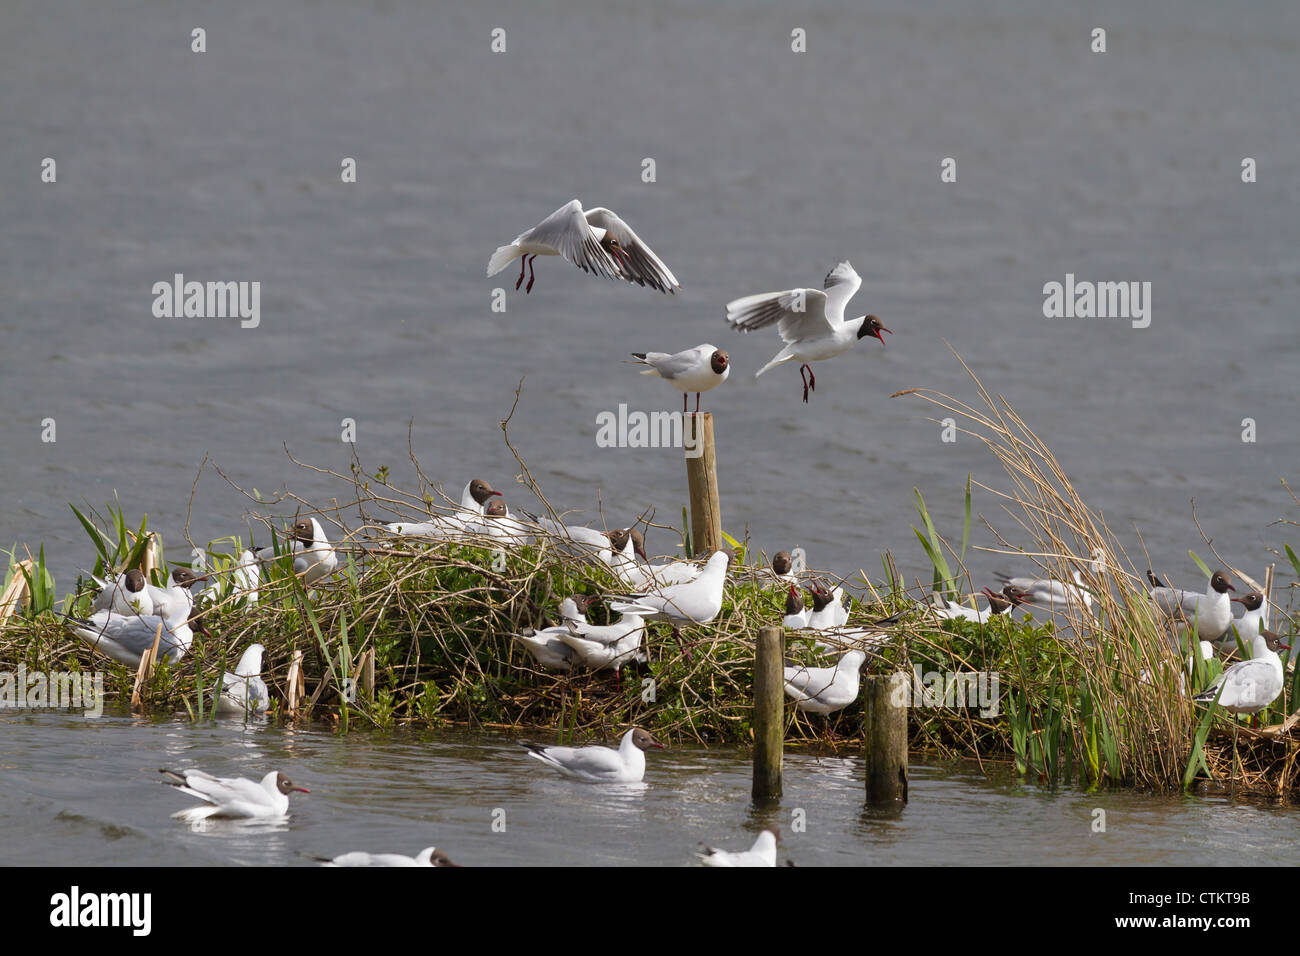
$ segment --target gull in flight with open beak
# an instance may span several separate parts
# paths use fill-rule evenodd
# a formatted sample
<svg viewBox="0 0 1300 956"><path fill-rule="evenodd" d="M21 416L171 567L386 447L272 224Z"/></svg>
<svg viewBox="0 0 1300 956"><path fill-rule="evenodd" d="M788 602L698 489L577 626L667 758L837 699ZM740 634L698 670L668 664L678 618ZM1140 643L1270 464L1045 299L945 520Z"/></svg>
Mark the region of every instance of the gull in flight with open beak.
<svg viewBox="0 0 1300 956"><path fill-rule="evenodd" d="M638 364L649 366L641 374L661 377L683 392L683 415L687 414L687 397L690 392L696 393L696 413L699 414L700 394L726 381L729 375L730 369L728 353L709 344L702 345L673 354L660 352L632 353Z"/></svg>
<svg viewBox="0 0 1300 956"><path fill-rule="evenodd" d="M867 336L875 336L884 344L882 332L889 332L873 314L845 320L844 309L863 281L847 260L837 265L825 278L823 290L800 288L748 296L731 301L726 306L727 321L736 330L747 332L776 323L785 347L756 373L755 378L777 365L794 360L799 360L805 404L810 390L815 390L815 377L809 362L828 359L848 350L859 340Z"/></svg>
<svg viewBox="0 0 1300 956"><path fill-rule="evenodd" d="M610 278L619 278L668 293L674 293L680 286L672 272L623 220L607 208L599 207L584 211L579 200L574 199L557 210L536 226L519 235L511 244L497 248L487 267L487 275L492 276L503 270L516 258L521 259L521 268L515 289L523 283L526 267L530 277L524 292L530 292L535 279L531 265L537 256L561 256L584 271Z"/></svg>

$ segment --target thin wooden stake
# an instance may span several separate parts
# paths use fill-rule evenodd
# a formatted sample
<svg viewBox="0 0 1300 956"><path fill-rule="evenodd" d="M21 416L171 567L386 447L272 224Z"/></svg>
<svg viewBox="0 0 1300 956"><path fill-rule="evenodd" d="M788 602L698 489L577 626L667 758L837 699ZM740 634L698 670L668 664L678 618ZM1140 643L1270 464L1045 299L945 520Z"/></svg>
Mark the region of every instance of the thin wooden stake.
<svg viewBox="0 0 1300 956"><path fill-rule="evenodd" d="M864 678L864 740L866 764L866 794L868 802L875 804L907 803L908 792L907 708L894 692L895 682L907 678L901 672L894 675L869 675Z"/></svg>
<svg viewBox="0 0 1300 956"><path fill-rule="evenodd" d="M288 670L286 693L286 713L292 718L296 718L299 700L305 695L305 684L302 673L303 650L294 650Z"/></svg>
<svg viewBox="0 0 1300 956"><path fill-rule="evenodd" d="M706 558L721 548L723 541L718 487L716 455L712 412L683 416L683 435L690 506L692 547L694 556Z"/></svg>
<svg viewBox="0 0 1300 956"><path fill-rule="evenodd" d="M779 800L782 794L784 718L784 627L766 626L760 629L755 647L752 727L754 745L752 796L755 802L767 803Z"/></svg>
<svg viewBox="0 0 1300 956"><path fill-rule="evenodd" d="M131 707L133 711L144 711L142 688L151 676L157 655L164 623L161 619L156 628L155 637L151 647L142 654L133 689L131 700Z"/></svg>

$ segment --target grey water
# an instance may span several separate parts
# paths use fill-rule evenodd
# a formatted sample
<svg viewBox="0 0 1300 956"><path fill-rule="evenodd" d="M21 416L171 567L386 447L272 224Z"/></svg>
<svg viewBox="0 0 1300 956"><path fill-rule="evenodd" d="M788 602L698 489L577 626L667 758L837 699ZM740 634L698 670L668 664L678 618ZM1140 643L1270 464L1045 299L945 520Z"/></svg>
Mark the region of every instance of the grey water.
<svg viewBox="0 0 1300 956"><path fill-rule="evenodd" d="M622 364L630 352L714 344L732 353L732 379L703 398L716 417L724 527L769 552L802 544L814 567L879 575L879 552L890 548L908 576L930 577L914 535L913 487L923 491L942 533L958 539L965 476L1005 489L998 463L973 439L945 442L933 408L896 390L926 385L974 402L974 391L946 342L1043 437L1132 553L1139 529L1155 563L1182 584L1197 580L1187 549L1209 558L1192 518L1237 567L1263 568L1300 517L1279 479L1295 478L1300 224L1300 10L1293 4L993 2L772 3L418 2L153 3L17 2L0 7L0 546L43 543L61 594L94 556L67 503L119 501L130 519L145 514L180 558L185 524L194 543L249 531L248 513L290 514L297 505L260 506L231 486L327 504L349 489L285 456L347 474L354 446L340 441L342 420L356 420L356 453L371 474L386 464L397 487L414 488L407 433L426 471L455 494L470 477L489 478L515 506L530 506L499 428L524 380L510 435L553 504L616 527L652 506L659 521L677 525L686 492L679 450L596 447L600 412L677 408L678 393ZM508 742L349 736L5 717L5 832L35 861L283 862L300 850L399 849L445 840L471 862L688 862L693 839L746 844L742 757L686 750L656 761L647 789L609 803L524 765ZM944 836L967 832L985 861L1209 862L1246 835L1267 847L1281 814L1248 805L1050 792L940 769L919 770L914 803L900 821L862 821L850 764L811 761L790 778L813 823L789 853L800 862L963 862ZM843 258L865 279L850 313L874 312L894 334L816 366L818 388L804 406L793 367L752 376L780 347L775 332L732 333L722 306L739 295L818 283ZM572 197L619 211L683 282L675 297L590 277L557 259L538 259L532 294L514 292L514 270L485 278L490 253ZM289 760L323 785L296 809L294 827L265 839L177 833L151 769L175 758L249 772ZM179 273L191 280L261 282L260 320L153 317L153 286ZM1067 278L1152 283L1148 328L1115 318L1045 318L1043 287ZM1105 799L1133 814L1132 842L1091 839L1085 808ZM1023 546L996 497L976 489L975 510ZM490 833L482 793L511 811L508 838ZM977 577L1024 564L976 551L968 559ZM672 553L674 536L656 531L650 550ZM566 838L580 820L595 836L583 845ZM1107 28L1107 52L1090 51L1096 26ZM940 181L943 159L956 159L956 182ZM344 158L356 160L356 183L340 181ZM56 160L57 182L41 182L44 158ZM978 521L971 545L997 546ZM206 52L191 51L194 28L206 30Z"/></svg>
<svg viewBox="0 0 1300 956"><path fill-rule="evenodd" d="M784 833L778 859L801 865L1281 865L1293 863L1295 813L1272 805L1213 797L1165 796L1041 786L1004 771L987 776L974 767L920 764L912 768L909 804L898 814L865 809L861 761L849 747L840 756L787 753L781 804L759 811L750 804L750 758L732 749L677 748L649 753L645 782L638 785L589 785L568 780L528 755L510 736L447 731L334 734L325 730L105 716L97 720L45 712L4 719L0 734L0 817L7 863L80 865L315 865L315 859L357 850L414 854L427 845L439 846L461 865L692 865L698 842L730 849L747 849L759 828L776 823ZM195 766L223 775L257 777L280 768L311 793L292 795L288 819L257 825L215 821L193 826L170 816L198 802L160 783L159 768Z"/></svg>

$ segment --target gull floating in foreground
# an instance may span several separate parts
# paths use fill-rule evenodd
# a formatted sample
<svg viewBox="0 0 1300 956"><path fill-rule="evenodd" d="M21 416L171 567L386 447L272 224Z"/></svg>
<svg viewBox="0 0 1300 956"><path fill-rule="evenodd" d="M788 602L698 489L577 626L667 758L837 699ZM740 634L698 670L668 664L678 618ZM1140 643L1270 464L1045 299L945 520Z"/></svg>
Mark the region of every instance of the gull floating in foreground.
<svg viewBox="0 0 1300 956"><path fill-rule="evenodd" d="M683 392L683 415L687 415L687 397L690 392L696 393L696 415L700 410L700 394L726 381L729 375L730 369L728 353L706 343L694 348L671 354L662 352L630 353L638 360L638 364L649 366L640 374L661 377Z"/></svg>
<svg viewBox="0 0 1300 956"><path fill-rule="evenodd" d="M1252 640L1252 658L1232 665L1223 672L1211 686L1192 699L1200 703L1211 703L1218 696L1219 706L1233 714L1255 714L1273 702L1283 691L1284 673L1277 649L1291 649L1278 633L1263 629Z"/></svg>
<svg viewBox="0 0 1300 956"><path fill-rule="evenodd" d="M1211 577L1204 594L1164 587L1158 578L1148 569L1148 577L1153 587L1151 598L1156 608L1165 614L1185 624L1195 621L1197 635L1200 639L1212 642L1220 638L1233 622L1230 599L1227 592L1235 590L1227 573L1221 570L1214 573Z"/></svg>
<svg viewBox="0 0 1300 956"><path fill-rule="evenodd" d="M860 670L867 657L865 651L853 650L845 654L834 667L812 668L788 666L784 668L785 691L799 709L812 713L829 714L847 707L857 699L860 691Z"/></svg>
<svg viewBox="0 0 1300 956"><path fill-rule="evenodd" d="M397 854L373 854L362 851L349 852L332 858L312 857L321 861L323 867L460 867L460 864L454 863L445 852L431 846L425 848L414 857Z"/></svg>
<svg viewBox="0 0 1300 956"><path fill-rule="evenodd" d="M776 847L780 840L780 832L778 827L774 825L768 827L761 832L749 850L732 852L711 847L702 844L697 854L702 864L707 867L776 867Z"/></svg>
<svg viewBox="0 0 1300 956"><path fill-rule="evenodd" d="M173 814L174 818L194 822L209 818L248 819L282 817L287 814L290 792L310 793L307 789L296 785L282 772L272 771L256 782L243 778L218 778L199 770L175 771L163 769L161 773L169 778L166 782L180 791L205 801L205 805L189 808Z"/></svg>
<svg viewBox="0 0 1300 956"><path fill-rule="evenodd" d="M529 750L530 755L553 767L566 775L585 782L604 783L633 783L642 781L646 766L644 751L651 747L667 749L648 732L634 727L625 733L617 750L603 746L591 746L579 748L546 746L527 740L519 740L520 744Z"/></svg>
<svg viewBox="0 0 1300 956"><path fill-rule="evenodd" d="M270 699L267 685L260 675L265 647L259 643L254 643L245 650L233 672L223 673L221 686L215 704L215 714L220 715L234 715L265 714L270 708Z"/></svg>
<svg viewBox="0 0 1300 956"><path fill-rule="evenodd" d="M847 260L840 263L824 278L824 290L800 288L743 297L729 302L726 307L727 322L736 330L747 332L776 323L785 347L756 373L755 378L777 365L794 360L799 360L804 402L808 401L809 390L815 390L815 378L809 362L828 359L848 350L859 340L867 336L875 336L884 344L882 332L890 332L875 315L865 315L849 320L844 319L845 306L862 285L862 280Z"/></svg>
<svg viewBox="0 0 1300 956"><path fill-rule="evenodd" d="M619 278L668 293L674 293L680 286L671 271L622 219L607 208L599 207L584 211L579 200L574 199L558 209L536 226L519 235L511 244L497 248L487 267L487 275L492 276L503 270L516 258L521 258L521 269L515 288L522 285L526 266L530 277L524 292L530 292L535 280L531 265L537 256L561 256L584 271L609 278Z"/></svg>
<svg viewBox="0 0 1300 956"><path fill-rule="evenodd" d="M288 534L289 536L278 557L272 547L261 548L257 553L257 559L262 562L272 561L291 554L294 575L303 575L304 584L311 585L333 573L340 565L339 557L333 549L317 519L312 517L297 520Z"/></svg>

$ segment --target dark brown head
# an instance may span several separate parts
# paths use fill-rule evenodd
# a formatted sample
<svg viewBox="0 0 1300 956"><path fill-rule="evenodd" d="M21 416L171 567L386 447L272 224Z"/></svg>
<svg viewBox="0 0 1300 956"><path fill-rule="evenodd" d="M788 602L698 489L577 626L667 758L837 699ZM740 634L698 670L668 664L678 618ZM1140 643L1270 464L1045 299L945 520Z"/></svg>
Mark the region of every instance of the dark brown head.
<svg viewBox="0 0 1300 956"><path fill-rule="evenodd" d="M638 728L634 730L632 739L635 746L642 751L648 750L651 746L660 749L667 749L663 744L658 741L647 731Z"/></svg>
<svg viewBox="0 0 1300 956"><path fill-rule="evenodd" d="M146 579L142 571L136 568L133 568L125 572L123 577L126 590L132 593L138 593L145 589Z"/></svg>
<svg viewBox="0 0 1300 956"><path fill-rule="evenodd" d="M1286 643L1284 636L1279 633L1266 629L1262 629L1261 634L1265 639L1268 649L1275 653L1280 649L1290 650L1290 645Z"/></svg>
<svg viewBox="0 0 1300 956"><path fill-rule="evenodd" d="M814 611L819 612L823 610L834 600L834 594L821 583L813 583L810 593L813 599Z"/></svg>
<svg viewBox="0 0 1300 956"><path fill-rule="evenodd" d="M491 488L488 483L480 479L474 479L469 486L470 494L474 501L480 505L484 505L491 496L501 496L502 493Z"/></svg>
<svg viewBox="0 0 1300 956"><path fill-rule="evenodd" d="M600 597L598 594L575 595L572 599L580 614L585 614L588 610Z"/></svg>
<svg viewBox="0 0 1300 956"><path fill-rule="evenodd" d="M710 361L710 365L712 370L715 374L720 375L724 373L728 367L729 359L728 353L723 350L715 350L712 354Z"/></svg>
<svg viewBox="0 0 1300 956"><path fill-rule="evenodd" d="M462 866L453 862L445 852L435 849L430 858L430 865L437 867L458 867Z"/></svg>
<svg viewBox="0 0 1300 956"><path fill-rule="evenodd" d="M314 530L311 519L304 518L299 520L292 526L291 533L291 537L305 545L309 546L315 543Z"/></svg>
<svg viewBox="0 0 1300 956"><path fill-rule="evenodd" d="M629 529L618 529L606 533L610 540L613 550L618 553L622 553L630 537L634 553L644 559L649 560L646 554L644 544L644 538L641 532L634 528Z"/></svg>
<svg viewBox="0 0 1300 956"><path fill-rule="evenodd" d="M1219 593L1224 593L1228 591L1236 592L1227 573L1223 571L1216 571L1211 578L1210 584L1213 590Z"/></svg>
<svg viewBox="0 0 1300 956"><path fill-rule="evenodd" d="M1010 584L1006 584L1001 592L1002 596L1009 600L1013 606L1019 606L1030 598L1029 593L1018 588Z"/></svg>
<svg viewBox="0 0 1300 956"><path fill-rule="evenodd" d="M305 793L311 792L306 788L295 785L283 772L277 773L276 785L277 789L280 793L286 795L293 791Z"/></svg>
<svg viewBox="0 0 1300 956"><path fill-rule="evenodd" d="M779 551L772 557L772 568L775 573L779 575L784 575L790 573L793 564L792 557L789 552L783 551Z"/></svg>
<svg viewBox="0 0 1300 956"><path fill-rule="evenodd" d="M989 603L991 611L995 614L1002 614L1008 612L1015 603L1009 598L997 593L986 587L983 591Z"/></svg>
<svg viewBox="0 0 1300 956"><path fill-rule="evenodd" d="M1233 601L1240 603L1249 611L1253 612L1260 609L1263 605L1264 597L1262 593L1252 591L1243 597L1230 599Z"/></svg>
<svg viewBox="0 0 1300 956"><path fill-rule="evenodd" d="M790 585L785 607L785 611L787 615L792 615L801 613L804 609L804 605L802 597L797 589L794 585Z"/></svg>
<svg viewBox="0 0 1300 956"><path fill-rule="evenodd" d="M178 567L173 570L171 577L174 584L184 588L188 588L198 581L203 580L203 576L196 575L192 569L184 567Z"/></svg>
<svg viewBox="0 0 1300 956"><path fill-rule="evenodd" d="M884 327L876 316L872 315L866 315L858 333L858 340L868 336L875 336L884 344L882 332L892 334L891 330Z"/></svg>
<svg viewBox="0 0 1300 956"><path fill-rule="evenodd" d="M485 507L485 514L494 517L504 517L508 515L508 510L503 498L490 501Z"/></svg>

